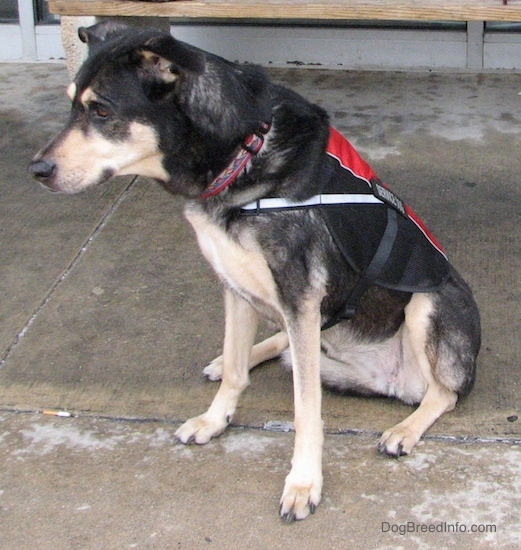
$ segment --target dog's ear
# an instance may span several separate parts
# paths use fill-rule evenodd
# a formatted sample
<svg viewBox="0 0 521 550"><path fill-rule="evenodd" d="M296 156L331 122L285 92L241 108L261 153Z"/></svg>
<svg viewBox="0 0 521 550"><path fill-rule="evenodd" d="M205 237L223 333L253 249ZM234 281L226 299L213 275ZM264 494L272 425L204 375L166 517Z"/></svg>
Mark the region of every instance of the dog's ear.
<svg viewBox="0 0 521 550"><path fill-rule="evenodd" d="M141 50L144 68L155 77L168 83L174 81L180 73L184 72L194 75L199 75L203 73L205 69L206 57L204 52L196 48L175 39L171 36L166 34L163 34L150 38L145 42Z"/></svg>
<svg viewBox="0 0 521 550"><path fill-rule="evenodd" d="M89 46L89 50L94 46L109 39L113 38L126 32L131 28L127 25L116 20L105 20L90 27L80 27L78 30L78 35L81 41L85 43Z"/></svg>

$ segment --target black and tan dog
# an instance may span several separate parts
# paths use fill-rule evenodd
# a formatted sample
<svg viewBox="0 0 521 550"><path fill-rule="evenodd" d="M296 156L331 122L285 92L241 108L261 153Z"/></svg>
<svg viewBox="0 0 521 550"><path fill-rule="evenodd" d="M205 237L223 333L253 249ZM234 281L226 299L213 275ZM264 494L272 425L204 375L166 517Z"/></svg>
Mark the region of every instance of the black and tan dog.
<svg viewBox="0 0 521 550"><path fill-rule="evenodd" d="M68 91L73 107L68 125L36 156L28 169L48 190L72 194L124 173L153 177L174 194L186 197L186 216L196 233L202 251L224 284L226 322L223 354L203 371L211 380L223 380L208 411L182 425L175 434L181 442L203 444L221 433L230 422L253 367L284 352L293 369L296 437L292 466L282 493L280 512L285 520L301 519L313 512L321 499L323 427L321 417L321 381L343 391L394 396L419 406L409 417L383 434L377 449L391 457L410 453L426 430L472 388L480 338L479 315L469 288L447 261L441 249L412 211L383 184L351 146L330 126L325 112L290 90L270 82L261 68L234 64L176 40L156 30L131 30L119 24L105 22L79 32L81 39L89 44L89 56ZM277 324L281 332L254 346L259 314Z"/></svg>

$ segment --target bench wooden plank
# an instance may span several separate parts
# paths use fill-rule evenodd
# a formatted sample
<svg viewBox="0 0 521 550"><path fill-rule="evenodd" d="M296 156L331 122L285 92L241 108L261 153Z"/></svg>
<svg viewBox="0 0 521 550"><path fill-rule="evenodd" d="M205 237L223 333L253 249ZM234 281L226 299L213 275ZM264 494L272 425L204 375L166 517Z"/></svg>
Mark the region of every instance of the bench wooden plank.
<svg viewBox="0 0 521 550"><path fill-rule="evenodd" d="M380 20L397 21L401 20L434 21L438 20L457 21L521 21L521 0L508 0L505 6L502 0L314 0L179 0L162 3L154 3L123 0L48 0L50 13L73 16L93 15L98 16L154 16L176 18L261 19L367 20Z"/></svg>

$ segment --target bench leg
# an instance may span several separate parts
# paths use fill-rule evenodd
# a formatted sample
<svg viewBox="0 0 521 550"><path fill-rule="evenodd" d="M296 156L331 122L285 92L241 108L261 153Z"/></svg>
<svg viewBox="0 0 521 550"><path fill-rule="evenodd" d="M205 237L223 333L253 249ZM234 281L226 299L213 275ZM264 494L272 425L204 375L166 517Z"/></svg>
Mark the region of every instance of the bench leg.
<svg viewBox="0 0 521 550"><path fill-rule="evenodd" d="M105 18L101 17L87 16L61 16L61 31L62 43L65 50L67 66L70 78L74 77L81 64L87 55L87 45L83 43L79 40L77 32L79 27L88 27ZM120 17L119 19L127 24L139 27L154 27L167 32L170 32L170 23L168 18L164 17Z"/></svg>

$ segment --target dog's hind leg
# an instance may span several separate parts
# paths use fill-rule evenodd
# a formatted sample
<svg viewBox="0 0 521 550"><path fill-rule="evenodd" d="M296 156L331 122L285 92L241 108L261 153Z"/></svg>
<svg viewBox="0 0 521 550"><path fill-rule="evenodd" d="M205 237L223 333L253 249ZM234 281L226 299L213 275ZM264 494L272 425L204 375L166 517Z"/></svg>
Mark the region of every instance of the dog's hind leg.
<svg viewBox="0 0 521 550"><path fill-rule="evenodd" d="M250 370L264 362L279 356L288 346L288 337L286 331L281 331L253 346L250 357L248 368ZM203 374L213 381L221 380L223 369L223 356L221 355L215 359L207 366L203 370Z"/></svg>
<svg viewBox="0 0 521 550"><path fill-rule="evenodd" d="M425 432L441 415L454 409L458 398L458 394L440 381L436 375L435 360L436 353L428 350L429 344L428 340L431 322L430 317L432 309L432 303L427 294L415 294L406 309L405 330L408 341L403 344L409 346L416 368L425 381L426 385L426 390L418 408L407 418L392 428L383 433L378 446L378 451L383 454L396 457L409 454Z"/></svg>
<svg viewBox="0 0 521 550"><path fill-rule="evenodd" d="M256 312L250 304L233 291L228 289L225 293L225 334L223 352L223 360L222 381L219 389L207 412L184 423L176 432L176 436L181 443L190 443L205 444L213 437L220 435L231 421L241 393L249 385L249 362L254 339L258 328L258 317Z"/></svg>
<svg viewBox="0 0 521 550"><path fill-rule="evenodd" d="M280 514L283 520L288 522L303 519L313 512L320 502L322 486L322 463L323 429L321 414L320 349L320 302L309 298L299 307L299 311L291 315L292 319L286 319L293 367L294 400L295 408L295 441L291 472L287 475L280 505Z"/></svg>
<svg viewBox="0 0 521 550"><path fill-rule="evenodd" d="M394 457L397 457L410 454L412 450L425 432L441 415L454 409L458 398L456 393L449 390L436 382L431 382L428 387L424 397L418 408L407 418L392 428L383 433L378 446L378 451L383 454Z"/></svg>

